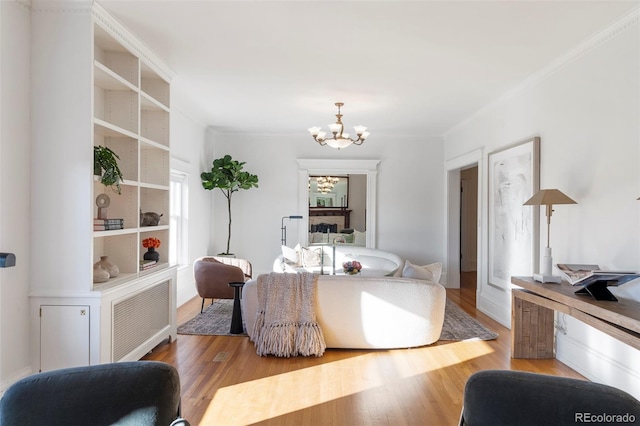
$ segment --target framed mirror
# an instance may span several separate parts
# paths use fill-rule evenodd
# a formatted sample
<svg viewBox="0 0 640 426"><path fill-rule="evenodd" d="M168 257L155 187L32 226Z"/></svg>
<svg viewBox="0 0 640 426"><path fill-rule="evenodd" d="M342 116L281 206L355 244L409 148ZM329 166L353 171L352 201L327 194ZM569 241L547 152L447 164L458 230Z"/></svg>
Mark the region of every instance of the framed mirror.
<svg viewBox="0 0 640 426"><path fill-rule="evenodd" d="M318 216L328 220L321 221L335 223L330 217L337 216L349 217L349 223L345 222L336 223L336 230L339 231L343 228L361 229L365 237L364 245L371 248L375 248L376 212L376 192L377 166L380 160L363 160L299 159L299 205L298 212L303 215L303 222L299 228L299 242L309 246L312 222L317 222ZM346 191L323 197L317 195L318 191L313 191L311 179L319 176L348 177L345 181ZM354 183L360 188L356 193L352 190ZM318 206L318 197L322 200L325 206ZM357 210L355 214L346 214L348 210ZM326 206L332 203L336 206Z"/></svg>
<svg viewBox="0 0 640 426"><path fill-rule="evenodd" d="M334 176L324 175L322 176L309 176L309 208L348 208L349 180L349 176Z"/></svg>

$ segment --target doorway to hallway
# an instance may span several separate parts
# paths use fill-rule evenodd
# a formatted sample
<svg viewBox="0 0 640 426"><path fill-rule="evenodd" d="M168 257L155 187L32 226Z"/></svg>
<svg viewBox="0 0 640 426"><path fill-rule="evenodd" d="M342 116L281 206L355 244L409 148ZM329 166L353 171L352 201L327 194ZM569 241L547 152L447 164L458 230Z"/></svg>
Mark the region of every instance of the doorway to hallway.
<svg viewBox="0 0 640 426"><path fill-rule="evenodd" d="M478 218L478 165L473 166L460 170L460 288L475 291L477 286L477 240Z"/></svg>

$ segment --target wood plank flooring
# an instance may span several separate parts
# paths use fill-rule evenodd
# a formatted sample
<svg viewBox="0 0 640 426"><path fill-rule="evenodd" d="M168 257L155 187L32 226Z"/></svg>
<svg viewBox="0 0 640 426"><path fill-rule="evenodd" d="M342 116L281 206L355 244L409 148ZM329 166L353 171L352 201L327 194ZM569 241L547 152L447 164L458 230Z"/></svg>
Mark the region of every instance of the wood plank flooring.
<svg viewBox="0 0 640 426"><path fill-rule="evenodd" d="M488 328L500 334L497 340L472 342L440 342L423 348L369 351L328 349L323 357L274 358L257 356L252 342L245 337L179 335L176 342L160 344L144 359L164 361L177 367L181 378L183 416L194 425L432 425L454 425L458 423L465 381L474 372L487 369L511 369L582 378L579 374L556 360L532 360L510 359L510 331L475 309L475 273L465 273L461 289L447 290L448 297ZM195 298L178 309L178 324L187 321L199 312L201 299Z"/></svg>

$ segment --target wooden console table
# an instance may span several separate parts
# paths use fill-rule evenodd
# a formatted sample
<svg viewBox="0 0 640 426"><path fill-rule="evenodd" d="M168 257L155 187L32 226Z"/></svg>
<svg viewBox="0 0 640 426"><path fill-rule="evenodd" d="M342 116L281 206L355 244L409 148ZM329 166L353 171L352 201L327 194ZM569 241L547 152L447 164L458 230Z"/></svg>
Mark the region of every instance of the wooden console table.
<svg viewBox="0 0 640 426"><path fill-rule="evenodd" d="M617 301L598 301L587 295L576 295L575 291L581 288L564 281L559 284L535 282L532 277L512 277L511 282L522 289L512 289L512 321L511 325L513 358L554 358L554 310L571 316L637 349L640 349L640 302L624 299Z"/></svg>

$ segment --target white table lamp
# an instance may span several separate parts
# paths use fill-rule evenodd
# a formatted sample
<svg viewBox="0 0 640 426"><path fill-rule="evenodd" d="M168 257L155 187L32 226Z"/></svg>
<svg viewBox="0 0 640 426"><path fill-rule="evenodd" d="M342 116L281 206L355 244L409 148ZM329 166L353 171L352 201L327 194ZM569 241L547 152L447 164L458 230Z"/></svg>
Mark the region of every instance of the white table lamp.
<svg viewBox="0 0 640 426"><path fill-rule="evenodd" d="M539 191L522 205L528 205L539 206L546 205L547 229L547 244L544 251L544 255L541 261L540 273L533 275L534 280L541 282L561 283L561 277L552 275L552 252L549 244L550 238L550 223L553 210L552 205L557 204L577 204L576 202L557 189L544 189Z"/></svg>

